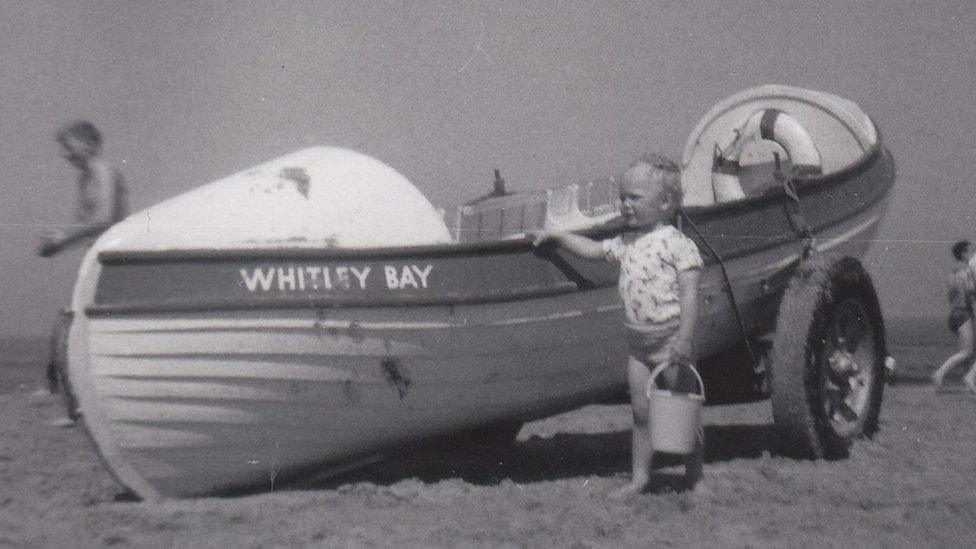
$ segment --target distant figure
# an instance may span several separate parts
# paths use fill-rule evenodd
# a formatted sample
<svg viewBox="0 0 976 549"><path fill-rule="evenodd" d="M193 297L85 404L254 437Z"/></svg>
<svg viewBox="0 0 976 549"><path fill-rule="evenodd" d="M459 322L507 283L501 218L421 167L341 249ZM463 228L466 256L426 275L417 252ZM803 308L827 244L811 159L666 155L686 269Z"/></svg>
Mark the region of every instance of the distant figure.
<svg viewBox="0 0 976 549"><path fill-rule="evenodd" d="M948 321L948 328L956 334L959 346L958 351L947 359L932 375L932 382L937 390L941 389L945 375L958 365L974 358L974 344L973 300L976 289L976 278L974 278L975 256L973 248L969 241L961 241L954 244L951 250L956 262L948 278L948 296L951 309ZM968 372L964 377L964 382L969 392L976 393L976 361L973 362Z"/></svg>
<svg viewBox="0 0 976 549"><path fill-rule="evenodd" d="M697 317L698 282L703 262L696 244L673 225L681 203L680 168L672 161L659 155L647 155L630 165L623 175L620 185L620 212L630 231L602 242L572 233L535 232L535 246L551 239L580 257L602 259L620 265L618 289L624 305L625 323L629 338L628 381L633 417L632 444L632 481L610 495L615 498L643 492L650 480L652 453L648 423L648 401L645 391L652 369L663 363L670 363L663 376L666 388L681 391L682 376L691 377L690 370L679 368L691 364L692 338ZM702 472L704 434L700 428L695 451L685 459L685 476L691 487L698 487Z"/></svg>
<svg viewBox="0 0 976 549"><path fill-rule="evenodd" d="M66 158L78 171L78 194L76 213L76 225L68 231L50 230L42 234L38 254L43 257L49 257L78 244L91 244L97 236L127 215L128 206L126 185L120 171L101 157L102 137L97 128L89 121L78 121L63 127L55 136ZM64 352L72 314L70 310L63 310L60 315L52 335L52 347L47 369L48 390L52 393L58 393L63 387L68 407L68 417L72 422L78 415L75 402L67 382Z"/></svg>

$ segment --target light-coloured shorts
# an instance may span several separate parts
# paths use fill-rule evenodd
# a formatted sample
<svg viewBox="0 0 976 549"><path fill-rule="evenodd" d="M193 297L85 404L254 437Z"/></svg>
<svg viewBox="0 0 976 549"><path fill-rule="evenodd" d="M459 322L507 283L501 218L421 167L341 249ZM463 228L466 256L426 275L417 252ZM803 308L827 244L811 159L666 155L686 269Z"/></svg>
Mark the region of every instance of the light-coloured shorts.
<svg viewBox="0 0 976 549"><path fill-rule="evenodd" d="M628 334L628 343L630 356L640 361L650 368L670 361L672 348L679 330L680 321L661 324L636 324L626 323Z"/></svg>

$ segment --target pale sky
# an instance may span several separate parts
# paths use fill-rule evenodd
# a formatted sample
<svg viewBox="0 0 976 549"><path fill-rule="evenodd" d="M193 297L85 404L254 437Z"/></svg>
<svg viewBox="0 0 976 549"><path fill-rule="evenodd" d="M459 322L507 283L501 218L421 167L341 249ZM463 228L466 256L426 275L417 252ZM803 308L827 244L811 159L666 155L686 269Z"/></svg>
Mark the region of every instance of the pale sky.
<svg viewBox="0 0 976 549"><path fill-rule="evenodd" d="M976 237L976 199L972 179L976 158L976 10L970 1L857 3L847 2L540 2L169 2L0 0L0 187L5 198L0 204L0 304L0 335L45 334L68 299L82 251L42 260L33 255L41 230L71 222L76 176L60 156L52 135L63 122L90 118L106 135L106 155L123 168L135 210L307 145L345 146L375 156L404 174L437 205L456 204L488 190L496 166L513 190L533 190L611 175L643 150L659 150L677 157L696 120L713 104L736 91L766 82L820 89L855 101L875 120L898 165L899 177L891 207L867 261L888 316L942 315L946 311L944 276L953 240Z"/></svg>

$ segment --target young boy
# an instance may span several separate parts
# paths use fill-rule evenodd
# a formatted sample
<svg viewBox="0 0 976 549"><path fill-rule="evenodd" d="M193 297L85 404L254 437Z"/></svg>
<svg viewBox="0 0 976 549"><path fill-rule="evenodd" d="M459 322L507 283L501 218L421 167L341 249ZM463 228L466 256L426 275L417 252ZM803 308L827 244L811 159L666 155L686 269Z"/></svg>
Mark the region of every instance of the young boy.
<svg viewBox="0 0 976 549"><path fill-rule="evenodd" d="M94 125L87 121L78 121L63 127L56 136L66 158L78 171L79 196L77 206L75 227L67 231L54 230L43 233L37 253L43 257L50 257L76 244L89 243L112 225L126 216L128 207L126 186L120 171L101 157L102 136ZM61 366L64 362L63 352L71 319L71 311L62 311L52 335L52 348L47 370L48 391L58 393L63 384L68 408L68 419L58 422L63 425L70 425L77 416L76 407L69 388L64 381L66 373Z"/></svg>
<svg viewBox="0 0 976 549"><path fill-rule="evenodd" d="M59 131L56 137L64 152L64 156L79 172L78 182L79 192L76 215L77 224L74 229L67 231L55 230L44 232L38 254L44 257L49 257L71 246L88 240L99 235L116 222L124 218L127 213L127 189L120 171L101 157L102 135L90 121L79 121L66 126Z"/></svg>
<svg viewBox="0 0 976 549"><path fill-rule="evenodd" d="M681 202L680 169L674 162L660 155L645 155L627 168L620 183L621 215L630 231L608 240L596 241L577 234L544 232L536 233L535 246L552 239L579 256L594 259L605 259L620 265L619 292L624 304L625 322L629 337L628 382L634 421L632 435L632 482L610 495L620 497L642 492L649 483L652 453L648 429L648 405L645 390L652 369L663 362L672 364L662 376L667 387L674 387L678 374L678 367L690 364L692 352L691 343L697 316L697 291L699 275L703 264L697 245L672 225ZM696 486L701 476L704 440L700 430L696 449L685 461L686 477L691 486Z"/></svg>

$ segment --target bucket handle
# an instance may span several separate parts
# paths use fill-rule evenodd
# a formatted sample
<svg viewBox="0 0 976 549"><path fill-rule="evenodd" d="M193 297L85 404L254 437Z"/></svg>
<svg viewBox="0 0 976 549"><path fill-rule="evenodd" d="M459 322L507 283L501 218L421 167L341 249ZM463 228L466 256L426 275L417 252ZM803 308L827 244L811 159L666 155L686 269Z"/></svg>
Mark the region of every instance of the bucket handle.
<svg viewBox="0 0 976 549"><path fill-rule="evenodd" d="M665 361L654 368L646 384L645 392L647 397L650 397L651 390L655 390L654 383L659 375L667 368L671 366L671 364ZM690 362L686 365L690 368L698 382L698 386L700 390L700 395L704 400L705 396L705 390L702 378L696 368Z"/></svg>

